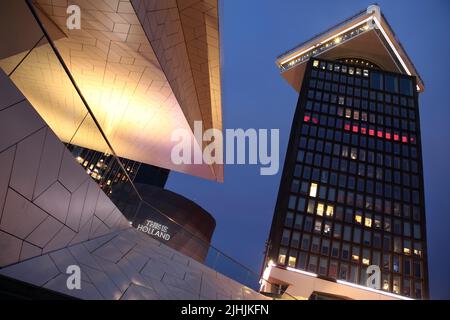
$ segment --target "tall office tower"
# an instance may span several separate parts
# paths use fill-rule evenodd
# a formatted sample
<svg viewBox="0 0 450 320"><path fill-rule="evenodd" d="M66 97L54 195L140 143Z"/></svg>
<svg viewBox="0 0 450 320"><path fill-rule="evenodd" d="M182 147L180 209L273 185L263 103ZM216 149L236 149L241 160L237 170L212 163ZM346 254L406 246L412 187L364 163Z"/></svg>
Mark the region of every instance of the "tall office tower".
<svg viewBox="0 0 450 320"><path fill-rule="evenodd" d="M428 298L428 288L424 192L418 97L424 86L416 70L377 6L371 6L350 19L281 56L277 61L283 76L300 94L294 118L266 254L264 277L279 281L280 286L294 296L306 298L340 297L357 299L412 298L421 299Z"/></svg>

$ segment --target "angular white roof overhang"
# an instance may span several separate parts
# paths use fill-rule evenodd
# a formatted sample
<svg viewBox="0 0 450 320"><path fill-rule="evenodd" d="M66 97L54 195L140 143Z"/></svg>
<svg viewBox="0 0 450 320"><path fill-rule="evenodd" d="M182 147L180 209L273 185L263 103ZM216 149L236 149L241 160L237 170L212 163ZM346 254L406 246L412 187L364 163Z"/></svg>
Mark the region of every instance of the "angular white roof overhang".
<svg viewBox="0 0 450 320"><path fill-rule="evenodd" d="M422 80L415 67L390 26L377 5L372 6L319 35L303 43L277 58L276 63L280 69L283 77L296 91L300 91L307 62L312 57L319 57L325 59L334 60L348 58L358 58L370 61L384 70L413 76L417 77L417 90L422 93L425 88Z"/></svg>

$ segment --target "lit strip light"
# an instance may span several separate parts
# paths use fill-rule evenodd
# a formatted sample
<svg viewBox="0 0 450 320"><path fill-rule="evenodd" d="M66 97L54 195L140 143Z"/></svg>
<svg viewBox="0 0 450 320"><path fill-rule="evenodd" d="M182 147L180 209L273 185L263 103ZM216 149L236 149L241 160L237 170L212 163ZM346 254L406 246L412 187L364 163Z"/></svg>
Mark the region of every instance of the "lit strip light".
<svg viewBox="0 0 450 320"><path fill-rule="evenodd" d="M375 16L374 15L373 19L385 38L392 50L393 51L403 67L409 76L411 76L412 75L402 58L392 42L391 41L388 36L381 24ZM416 88L419 92L420 88L419 85L416 85Z"/></svg>
<svg viewBox="0 0 450 320"><path fill-rule="evenodd" d="M397 299L404 300L414 300L414 299L406 297L391 293L375 289L356 284L341 280L336 280L336 282L340 284L345 285L359 289L365 290L368 291L375 293L384 295L392 297Z"/></svg>
<svg viewBox="0 0 450 320"><path fill-rule="evenodd" d="M317 274L301 270L290 267L285 268L289 271L295 272L298 273L309 276L314 277L316 277L317 279L318 275Z"/></svg>
<svg viewBox="0 0 450 320"><path fill-rule="evenodd" d="M356 284L341 280L336 280L336 283L344 285L367 291L391 297L402 300L414 300L414 299L387 292ZM313 277L317 278L319 276L318 275L314 273L308 272L290 267L287 267L286 270Z"/></svg>
<svg viewBox="0 0 450 320"><path fill-rule="evenodd" d="M353 25L344 30L339 33L332 36L331 36L325 40L322 41L315 45L314 45L307 49L297 54L292 57L286 59L280 63L280 65L284 65L284 64L293 60L307 52L326 43L331 40L351 30L352 29L356 28L372 19L372 16L369 17L355 25Z"/></svg>
<svg viewBox="0 0 450 320"><path fill-rule="evenodd" d="M318 44L314 45L291 57L284 60L280 63L280 66L285 64L293 60L307 52L331 40L352 29L356 28L372 19L374 20L377 26L382 33L392 50L409 76L412 75L399 53L390 39L382 26L376 17L373 14L368 18L355 25L351 26L337 34L330 37L325 40L318 43ZM420 89L419 85L416 85L418 92Z"/></svg>

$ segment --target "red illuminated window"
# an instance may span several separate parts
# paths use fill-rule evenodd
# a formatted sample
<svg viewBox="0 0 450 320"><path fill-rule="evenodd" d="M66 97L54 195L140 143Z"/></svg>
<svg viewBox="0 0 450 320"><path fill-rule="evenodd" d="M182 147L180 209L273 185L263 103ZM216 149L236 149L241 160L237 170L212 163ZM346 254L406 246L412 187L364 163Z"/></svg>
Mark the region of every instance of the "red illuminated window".
<svg viewBox="0 0 450 320"><path fill-rule="evenodd" d="M375 134L375 130L373 129L369 129L369 134L370 136L374 136Z"/></svg>
<svg viewBox="0 0 450 320"><path fill-rule="evenodd" d="M408 141L407 136L402 136L402 141L403 143L407 143Z"/></svg>
<svg viewBox="0 0 450 320"><path fill-rule="evenodd" d="M310 116L309 115L305 115L304 118L304 122L309 122L310 120Z"/></svg>
<svg viewBox="0 0 450 320"><path fill-rule="evenodd" d="M361 132L362 134L366 134L367 133L367 129L365 127L361 127Z"/></svg>
<svg viewBox="0 0 450 320"><path fill-rule="evenodd" d="M394 139L395 141L399 141L399 135L398 134L394 134Z"/></svg>
<svg viewBox="0 0 450 320"><path fill-rule="evenodd" d="M313 123L316 124L318 123L318 119L315 117L313 117L312 120Z"/></svg>
<svg viewBox="0 0 450 320"><path fill-rule="evenodd" d="M358 133L359 129L357 125L354 125L352 129L352 130L354 133Z"/></svg>
<svg viewBox="0 0 450 320"><path fill-rule="evenodd" d="M344 126L344 130L349 131L350 131L350 124L345 124Z"/></svg>
<svg viewBox="0 0 450 320"><path fill-rule="evenodd" d="M383 138L383 132L381 131L377 131L377 135L379 138Z"/></svg>
<svg viewBox="0 0 450 320"><path fill-rule="evenodd" d="M386 133L385 135L386 139L390 140L391 138L391 133L387 132Z"/></svg>

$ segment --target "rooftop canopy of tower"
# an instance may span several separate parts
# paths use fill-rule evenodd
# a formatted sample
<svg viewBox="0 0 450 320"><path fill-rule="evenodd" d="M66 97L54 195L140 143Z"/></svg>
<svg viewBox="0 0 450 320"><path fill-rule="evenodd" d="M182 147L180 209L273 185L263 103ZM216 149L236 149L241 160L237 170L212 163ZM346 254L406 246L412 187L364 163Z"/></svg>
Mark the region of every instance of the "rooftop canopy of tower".
<svg viewBox="0 0 450 320"><path fill-rule="evenodd" d="M349 61L358 62L361 66L374 67L387 71L410 75L417 77L417 91L424 92L424 84L411 60L404 49L384 16L377 5L371 5L366 10L362 11L320 34L290 50L277 58L276 62L283 76L296 91L300 91L306 64L313 57L318 57L329 60Z"/></svg>

